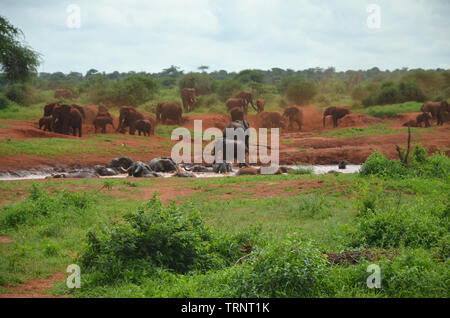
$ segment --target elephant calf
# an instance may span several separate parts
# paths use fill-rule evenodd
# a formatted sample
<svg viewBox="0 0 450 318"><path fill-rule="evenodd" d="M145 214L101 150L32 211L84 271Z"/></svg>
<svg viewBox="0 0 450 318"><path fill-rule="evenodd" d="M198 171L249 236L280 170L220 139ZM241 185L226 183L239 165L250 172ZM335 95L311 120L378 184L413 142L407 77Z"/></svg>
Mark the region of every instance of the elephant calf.
<svg viewBox="0 0 450 318"><path fill-rule="evenodd" d="M264 111L264 107L266 102L264 99L258 99L256 102L257 108L257 112L260 113Z"/></svg>
<svg viewBox="0 0 450 318"><path fill-rule="evenodd" d="M52 131L52 127L53 119L51 116L43 116L39 121L39 128L40 130L43 126L44 127L44 131L49 130L47 131Z"/></svg>
<svg viewBox="0 0 450 318"><path fill-rule="evenodd" d="M264 111L258 114L258 119L260 127L269 128L277 128L284 127L284 125L282 121L282 116L280 112L276 111L272 111L266 112Z"/></svg>
<svg viewBox="0 0 450 318"><path fill-rule="evenodd" d="M291 106L287 108L286 108L283 114L282 118L287 118L289 121L289 128L293 127L293 123L297 123L298 127L299 127L299 131L301 131L303 120L303 112L299 106Z"/></svg>
<svg viewBox="0 0 450 318"><path fill-rule="evenodd" d="M429 127L431 126L429 120L433 119L432 118L432 117L429 113L425 112L421 113L422 114L417 115L416 120L416 127L422 127L422 123L426 124L425 125L425 127Z"/></svg>
<svg viewBox="0 0 450 318"><path fill-rule="evenodd" d="M136 126L135 126L138 131L139 136L141 136L141 132L142 134L143 132L144 136L150 136L152 131L152 125L150 121L148 120L140 120L136 121Z"/></svg>
<svg viewBox="0 0 450 318"><path fill-rule="evenodd" d="M113 128L114 130L113 118L110 116L97 116L94 120L93 124L94 124L95 129L95 133L97 133L98 129L101 128L101 132L104 133L106 133L106 128L107 124L110 124Z"/></svg>

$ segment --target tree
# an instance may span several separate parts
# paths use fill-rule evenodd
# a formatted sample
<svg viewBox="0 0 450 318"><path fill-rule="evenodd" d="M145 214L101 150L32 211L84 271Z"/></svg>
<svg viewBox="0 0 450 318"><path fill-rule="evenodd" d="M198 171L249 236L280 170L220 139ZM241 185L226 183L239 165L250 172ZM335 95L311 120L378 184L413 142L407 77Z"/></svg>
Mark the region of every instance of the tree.
<svg viewBox="0 0 450 318"><path fill-rule="evenodd" d="M202 65L197 68L203 72L205 72L208 68L209 70L209 66Z"/></svg>
<svg viewBox="0 0 450 318"><path fill-rule="evenodd" d="M296 104L301 105L305 104L311 100L317 93L317 88L316 84L312 81L294 81L289 84L286 90L286 96L288 100Z"/></svg>
<svg viewBox="0 0 450 318"><path fill-rule="evenodd" d="M21 30L11 25L7 19L1 16L0 17L0 58L1 70L5 73L8 80L12 82L17 81L23 81L29 78L31 74L35 74L37 66L41 63L39 62L40 55L27 46L23 39L19 38L24 35Z"/></svg>

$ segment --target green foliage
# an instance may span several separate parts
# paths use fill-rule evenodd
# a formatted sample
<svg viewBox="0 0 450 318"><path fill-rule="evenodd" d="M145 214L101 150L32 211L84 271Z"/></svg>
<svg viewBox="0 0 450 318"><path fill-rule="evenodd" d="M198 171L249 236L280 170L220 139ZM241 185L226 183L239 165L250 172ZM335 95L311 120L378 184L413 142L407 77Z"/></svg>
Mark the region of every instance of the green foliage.
<svg viewBox="0 0 450 318"><path fill-rule="evenodd" d="M16 228L18 225L34 222L41 218L50 218L56 215L78 215L83 213L92 201L86 193L73 193L64 190L51 197L47 191L42 190L38 185L33 183L31 187L30 195L25 200L13 205L3 207L0 216L0 229Z"/></svg>
<svg viewBox="0 0 450 318"><path fill-rule="evenodd" d="M324 255L310 242L304 242L293 237L291 237L279 243L270 245L264 248L258 249L252 253L243 266L236 271L231 280L236 290L234 297L316 297L320 294L323 287L321 283L327 274L326 260Z"/></svg>
<svg viewBox="0 0 450 318"><path fill-rule="evenodd" d="M206 95L212 93L214 90L214 82L210 76L203 73L188 73L180 78L178 84L180 91L184 88L195 88L196 95Z"/></svg>
<svg viewBox="0 0 450 318"><path fill-rule="evenodd" d="M128 105L137 106L151 99L158 90L157 83L152 79L146 76L140 75L134 75L123 79L112 81L106 81L103 77L95 78L92 82L88 83L86 88L82 88L82 91L86 91L90 101L97 104L101 103L106 104L110 104L118 106L123 105Z"/></svg>
<svg viewBox="0 0 450 318"><path fill-rule="evenodd" d="M317 87L315 83L311 81L293 81L288 84L286 91L286 96L290 102L300 105L306 104L313 99L318 92Z"/></svg>
<svg viewBox="0 0 450 318"><path fill-rule="evenodd" d="M306 167L298 166L297 168L288 170L289 175L290 174L299 175L309 175L313 174L313 168L311 167Z"/></svg>
<svg viewBox="0 0 450 318"><path fill-rule="evenodd" d="M29 84L21 83L14 84L8 85L5 91L5 95L8 99L17 103L21 105L28 105L37 103L45 101L43 97L37 89Z"/></svg>
<svg viewBox="0 0 450 318"><path fill-rule="evenodd" d="M374 105L385 105L390 104L401 103L410 101L423 102L426 100L426 97L422 90L419 86L416 81L412 80L404 81L397 84L391 81L383 82L379 90L366 97L362 101L363 105L367 107Z"/></svg>
<svg viewBox="0 0 450 318"><path fill-rule="evenodd" d="M450 170L450 159L444 154L437 153L429 157L425 157L426 150L419 146L416 146L413 150L410 158L409 167L404 166L399 160L390 160L384 155L376 151L367 158L360 171L360 175L364 176L371 175L377 175L383 177L393 177L416 176L439 178L445 179L449 178Z"/></svg>
<svg viewBox="0 0 450 318"><path fill-rule="evenodd" d="M8 20L2 16L0 16L0 60L1 70L6 74L6 78L11 82L18 81L22 81L27 79L36 72L36 69L39 64L39 54L28 47L20 37L23 35L22 31L10 24Z"/></svg>
<svg viewBox="0 0 450 318"><path fill-rule="evenodd" d="M11 103L11 101L5 96L1 93L0 94L0 110L7 108Z"/></svg>
<svg viewBox="0 0 450 318"><path fill-rule="evenodd" d="M243 85L238 81L234 79L229 79L217 83L217 87L216 90L217 94L222 101L226 101L227 99L232 97L243 88Z"/></svg>

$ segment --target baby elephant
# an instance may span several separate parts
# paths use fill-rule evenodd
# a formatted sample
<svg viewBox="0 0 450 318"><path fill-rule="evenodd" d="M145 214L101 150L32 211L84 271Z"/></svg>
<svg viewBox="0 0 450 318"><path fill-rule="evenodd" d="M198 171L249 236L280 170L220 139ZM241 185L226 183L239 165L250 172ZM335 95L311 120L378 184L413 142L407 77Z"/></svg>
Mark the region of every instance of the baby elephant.
<svg viewBox="0 0 450 318"><path fill-rule="evenodd" d="M43 125L44 126L44 130L52 131L52 117L50 116L43 116L39 121L39 129L41 129Z"/></svg>
<svg viewBox="0 0 450 318"><path fill-rule="evenodd" d="M113 118L110 116L97 116L94 120L93 124L94 124L95 129L95 133L97 133L98 129L101 128L101 133L106 133L106 128L107 124L110 124L113 128L114 130Z"/></svg>
<svg viewBox="0 0 450 318"><path fill-rule="evenodd" d="M422 123L426 124L425 125L425 127L429 127L431 126L429 120L433 119L432 118L432 117L429 113L425 112L424 112L421 114L417 115L416 119L416 123L417 127L422 127Z"/></svg>
<svg viewBox="0 0 450 318"><path fill-rule="evenodd" d="M140 137L141 133L145 134L143 135L145 136L150 136L151 134L152 129L152 125L150 121L148 120L139 120L137 121L135 126L138 131Z"/></svg>

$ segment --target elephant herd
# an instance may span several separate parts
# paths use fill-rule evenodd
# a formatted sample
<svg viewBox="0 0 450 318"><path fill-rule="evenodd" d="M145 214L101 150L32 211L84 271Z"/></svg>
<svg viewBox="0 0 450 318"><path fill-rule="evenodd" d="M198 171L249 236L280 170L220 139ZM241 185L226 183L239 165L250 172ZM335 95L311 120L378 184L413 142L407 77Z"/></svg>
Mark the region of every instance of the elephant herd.
<svg viewBox="0 0 450 318"><path fill-rule="evenodd" d="M436 125L441 126L449 120L450 107L448 102L445 99L440 102L432 102L428 101L423 104L420 110L422 113L418 114L415 120L411 120L403 124L403 126L412 127L430 127L432 119L436 120Z"/></svg>

